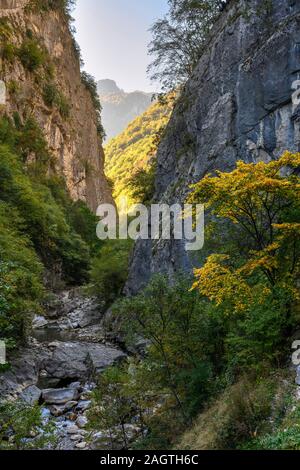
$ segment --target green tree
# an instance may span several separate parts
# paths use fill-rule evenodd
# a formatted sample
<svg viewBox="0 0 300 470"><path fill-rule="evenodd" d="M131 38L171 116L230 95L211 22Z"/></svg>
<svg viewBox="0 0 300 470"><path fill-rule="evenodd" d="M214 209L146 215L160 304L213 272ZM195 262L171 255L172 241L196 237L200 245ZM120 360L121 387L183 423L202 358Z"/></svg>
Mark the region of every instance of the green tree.
<svg viewBox="0 0 300 470"><path fill-rule="evenodd" d="M149 45L149 54L154 57L153 61L148 70L151 75L152 80L161 82L164 92L175 89L180 85L186 82L197 64L205 46L210 31L224 4L223 0L169 0L169 13L162 19L155 22L151 29L153 37L152 41Z"/></svg>

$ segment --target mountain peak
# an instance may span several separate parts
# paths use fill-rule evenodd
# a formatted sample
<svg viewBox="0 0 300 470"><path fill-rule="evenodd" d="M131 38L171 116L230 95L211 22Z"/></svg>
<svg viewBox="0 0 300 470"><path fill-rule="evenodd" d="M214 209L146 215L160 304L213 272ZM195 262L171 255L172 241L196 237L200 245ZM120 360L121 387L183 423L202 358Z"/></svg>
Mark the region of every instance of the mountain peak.
<svg viewBox="0 0 300 470"><path fill-rule="evenodd" d="M102 79L104 80L99 80L97 86L99 95L116 94L118 94L123 93L123 89L122 91L117 85L115 81L110 79Z"/></svg>

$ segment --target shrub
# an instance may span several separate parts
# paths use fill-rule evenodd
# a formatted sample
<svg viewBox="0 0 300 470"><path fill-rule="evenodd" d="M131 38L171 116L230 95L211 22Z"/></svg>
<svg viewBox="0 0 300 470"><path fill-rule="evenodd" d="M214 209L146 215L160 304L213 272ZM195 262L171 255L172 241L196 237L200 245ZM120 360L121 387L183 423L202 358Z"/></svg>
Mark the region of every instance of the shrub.
<svg viewBox="0 0 300 470"><path fill-rule="evenodd" d="M92 76L86 72L83 71L81 74L81 78L82 82L90 94L94 108L96 112L96 119L97 131L101 139L104 140L105 136L105 132L102 123L101 118L101 114L102 108L97 90L97 84L93 76Z"/></svg>
<svg viewBox="0 0 300 470"><path fill-rule="evenodd" d="M30 72L34 72L46 63L46 54L44 50L40 45L37 40L28 38L24 40L24 41L18 51L18 55L25 69L26 69Z"/></svg>
<svg viewBox="0 0 300 470"><path fill-rule="evenodd" d="M55 440L54 431L54 426L51 422L47 424L43 424L40 409L37 405L32 407L20 402L2 402L0 404L0 450L26 450L43 449L46 445L50 443L54 444Z"/></svg>
<svg viewBox="0 0 300 470"><path fill-rule="evenodd" d="M70 104L64 94L57 89L56 85L50 82L45 85L43 91L43 98L44 102L48 107L52 107L56 106L62 117L62 118L67 119L70 114Z"/></svg>
<svg viewBox="0 0 300 470"><path fill-rule="evenodd" d="M99 253L93 260L91 272L91 280L93 285L92 289L106 304L107 306L115 301L121 293L127 278L127 274L129 261L129 257L132 245L131 240L109 240L104 243Z"/></svg>
<svg viewBox="0 0 300 470"><path fill-rule="evenodd" d="M4 61L12 62L16 56L16 49L14 45L10 43L6 43L3 45L2 52L2 56Z"/></svg>

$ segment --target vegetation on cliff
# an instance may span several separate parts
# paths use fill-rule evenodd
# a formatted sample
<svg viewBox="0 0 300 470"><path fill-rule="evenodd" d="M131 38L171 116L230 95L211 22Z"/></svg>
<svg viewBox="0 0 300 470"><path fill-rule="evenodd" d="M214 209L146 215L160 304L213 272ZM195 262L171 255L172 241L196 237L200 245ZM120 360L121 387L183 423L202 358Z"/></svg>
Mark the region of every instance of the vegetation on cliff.
<svg viewBox="0 0 300 470"><path fill-rule="evenodd" d="M91 257L99 243L95 235L96 218L83 203L71 201L62 178L49 169L52 165L51 155L41 130L32 117L22 124L17 114L14 122L6 117L0 119L0 223L1 227L0 246L1 257L0 282L1 316L0 320L1 336L11 346L25 336L30 324L31 313L41 311L41 302L44 294L43 279L46 269L58 276L67 283L78 284L87 281Z"/></svg>
<svg viewBox="0 0 300 470"><path fill-rule="evenodd" d="M106 159L105 170L106 174L113 184L113 194L117 201L120 196L126 196L133 202L142 202L145 197L145 192L149 193L153 192L154 178L153 166L155 161L156 151L163 132L168 122L172 109L174 97L171 96L166 99L164 103L158 102L153 103L147 111L130 123L128 127L118 136L110 141L105 149ZM147 194L145 199L149 199L152 194Z"/></svg>
<svg viewBox="0 0 300 470"><path fill-rule="evenodd" d="M203 51L212 27L219 15L220 11L226 2L221 0L169 0L169 12L165 17L156 21L151 29L153 38L149 46L149 54L154 58L149 67L149 72L153 81L158 81L162 86L164 91L170 91L185 83L196 66Z"/></svg>

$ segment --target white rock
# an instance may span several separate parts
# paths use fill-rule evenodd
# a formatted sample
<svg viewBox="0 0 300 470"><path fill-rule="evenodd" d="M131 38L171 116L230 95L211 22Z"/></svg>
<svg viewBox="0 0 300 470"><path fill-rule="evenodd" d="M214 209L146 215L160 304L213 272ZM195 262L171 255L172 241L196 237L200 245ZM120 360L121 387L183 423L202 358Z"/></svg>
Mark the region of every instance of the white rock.
<svg viewBox="0 0 300 470"><path fill-rule="evenodd" d="M79 435L73 435L70 437L71 441L78 441L76 442L81 441L83 440L83 436Z"/></svg>
<svg viewBox="0 0 300 470"><path fill-rule="evenodd" d="M33 320L32 325L33 329L39 329L44 327L48 325L48 322L45 317L36 315Z"/></svg>
<svg viewBox="0 0 300 470"><path fill-rule="evenodd" d="M87 443L86 442L82 442L77 444L76 445L75 447L79 449L85 449L87 447Z"/></svg>

